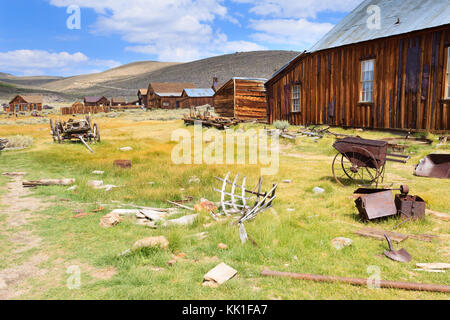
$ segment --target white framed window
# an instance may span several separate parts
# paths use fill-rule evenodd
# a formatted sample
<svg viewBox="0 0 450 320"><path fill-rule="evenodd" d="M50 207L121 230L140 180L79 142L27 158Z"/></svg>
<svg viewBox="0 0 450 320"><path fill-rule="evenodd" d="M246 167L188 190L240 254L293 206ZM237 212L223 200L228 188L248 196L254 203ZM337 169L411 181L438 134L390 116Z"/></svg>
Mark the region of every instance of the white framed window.
<svg viewBox="0 0 450 320"><path fill-rule="evenodd" d="M446 96L444 96L448 99L450 99L450 47L448 47L447 50L447 61L446 78Z"/></svg>
<svg viewBox="0 0 450 320"><path fill-rule="evenodd" d="M301 86L299 85L294 85L292 88L292 112L300 112L300 104L301 90Z"/></svg>
<svg viewBox="0 0 450 320"><path fill-rule="evenodd" d="M372 60L367 60L361 61L361 94L360 101L363 102L373 102L374 75L375 59L370 59Z"/></svg>

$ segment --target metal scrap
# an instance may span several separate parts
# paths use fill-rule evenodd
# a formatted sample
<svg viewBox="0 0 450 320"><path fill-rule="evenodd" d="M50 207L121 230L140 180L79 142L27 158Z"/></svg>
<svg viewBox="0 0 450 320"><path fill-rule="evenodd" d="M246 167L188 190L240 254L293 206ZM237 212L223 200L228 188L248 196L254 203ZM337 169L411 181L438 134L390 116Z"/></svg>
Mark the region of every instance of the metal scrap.
<svg viewBox="0 0 450 320"><path fill-rule="evenodd" d="M425 177L446 179L450 178L450 154L430 154L420 161L420 162L416 168L415 173L416 176Z"/></svg>

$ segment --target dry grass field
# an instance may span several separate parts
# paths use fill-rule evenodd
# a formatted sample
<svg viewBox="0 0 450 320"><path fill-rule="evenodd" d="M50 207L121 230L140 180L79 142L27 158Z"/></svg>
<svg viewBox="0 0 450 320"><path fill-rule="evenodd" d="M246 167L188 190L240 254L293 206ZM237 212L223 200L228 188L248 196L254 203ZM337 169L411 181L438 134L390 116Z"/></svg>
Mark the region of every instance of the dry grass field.
<svg viewBox="0 0 450 320"><path fill-rule="evenodd" d="M166 200L180 200L193 196L192 206L204 198L217 202L221 198L214 188L220 187L214 176L223 176L228 172L247 176L249 185L256 185L261 165L174 165L170 154L177 143L170 141L174 130L185 128L178 115L158 111L145 113L125 113L117 116L97 115L93 118L100 126L102 142L92 146L95 153L91 154L79 143L54 144L50 135L47 119L0 119L0 137L21 136L32 137L32 144L24 150L3 151L0 155L0 172L25 171L27 180L46 178L75 178L77 189L69 192L68 187L40 187L25 191L21 186L21 178L0 176L0 277L0 298L9 299L322 299L450 299L444 294L358 287L344 284L316 283L297 280L261 277L260 272L267 267L273 270L364 278L369 278L368 267L375 266L380 270L381 279L450 285L448 273L430 273L416 270L416 263L450 262L449 222L427 216L426 220L402 224L396 231L407 234L430 234L440 236L431 242L408 239L396 246L405 248L413 256L410 263L397 263L382 256L387 247L386 242L358 236L353 232L366 226L391 230L400 221L394 218L365 224L359 220L352 195L357 186L340 187L332 178L331 163L336 152L332 147L335 137L327 136L317 141L306 136L295 141L280 140L280 167L277 175L264 177L264 188L279 183L274 207L246 224L247 231L259 246L240 242L237 227L231 225L232 217L217 222L203 212L192 226L151 229L137 225L128 217L115 227L104 229L99 226L100 218L120 206L131 209L133 205L157 207L168 207ZM429 135L435 142L430 146L407 145L412 159L406 164L388 163L385 185L395 187L408 183L412 192L424 198L429 209L450 213L450 181L413 176L414 166L430 152L449 152L449 145L437 147L437 136ZM216 289L202 286L203 275L221 262L225 262L238 271L238 275ZM146 249L123 256L117 256L141 238L164 235L171 242L168 249ZM72 290L66 286L70 276L67 271L72 265L81 269L81 288ZM332 131L357 134L370 139L395 136L385 132L343 130L337 128ZM108 192L87 187L87 181L101 179L106 184L121 186ZM351 246L338 251L330 243L335 237L346 237L354 240ZM128 170L114 168L113 161L117 159L132 159L133 167ZM264 125L240 124L240 130L262 129ZM173 255L185 256L170 267L167 263ZM207 231L208 237L200 241L193 235ZM314 194L313 187L322 187L326 193ZM80 211L90 214L80 218L73 218ZM228 250L218 249L219 242L228 245ZM131 151L125 152L118 150L127 146L133 147ZM94 175L95 170L105 171L102 176ZM197 177L200 183L192 182L191 177ZM191 212L180 210L180 216ZM288 178L292 183L281 183ZM54 120L60 116L50 115Z"/></svg>

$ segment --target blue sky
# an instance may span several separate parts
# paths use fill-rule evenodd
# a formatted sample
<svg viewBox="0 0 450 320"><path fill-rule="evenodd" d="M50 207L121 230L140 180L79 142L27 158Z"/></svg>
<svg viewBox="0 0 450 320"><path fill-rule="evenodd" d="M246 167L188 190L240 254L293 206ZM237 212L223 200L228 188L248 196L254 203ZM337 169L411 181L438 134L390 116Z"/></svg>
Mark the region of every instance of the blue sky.
<svg viewBox="0 0 450 320"><path fill-rule="evenodd" d="M60 75L65 76L102 71L130 62L148 60L185 62L222 54L258 50L304 50L309 48L348 13L359 4L361 0L223 0L15 0L0 2L0 71L20 75ZM67 21L71 15L66 9L70 6L78 6L80 10L80 29L68 29Z"/></svg>

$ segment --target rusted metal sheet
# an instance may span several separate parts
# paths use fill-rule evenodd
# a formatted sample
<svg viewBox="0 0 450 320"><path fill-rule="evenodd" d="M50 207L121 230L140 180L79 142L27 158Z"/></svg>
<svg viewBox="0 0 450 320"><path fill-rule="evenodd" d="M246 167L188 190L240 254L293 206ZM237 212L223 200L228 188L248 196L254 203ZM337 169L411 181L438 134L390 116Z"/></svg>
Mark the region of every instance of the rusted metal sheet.
<svg viewBox="0 0 450 320"><path fill-rule="evenodd" d="M450 178L450 154L431 154L421 160L415 171L415 175L422 177L439 178L443 179Z"/></svg>
<svg viewBox="0 0 450 320"><path fill-rule="evenodd" d="M406 194L397 194L395 197L395 204L397 209L399 213L406 217L408 220L411 219L415 220L424 218L425 216L426 205L424 200L418 196L414 196Z"/></svg>
<svg viewBox="0 0 450 320"><path fill-rule="evenodd" d="M114 162L114 166L120 168L128 169L132 167L132 163L131 160L115 160Z"/></svg>
<svg viewBox="0 0 450 320"><path fill-rule="evenodd" d="M360 196L355 202L357 208L362 219L366 221L386 217L397 215L397 211L393 197L392 189L371 189L361 188L357 190L354 193Z"/></svg>

